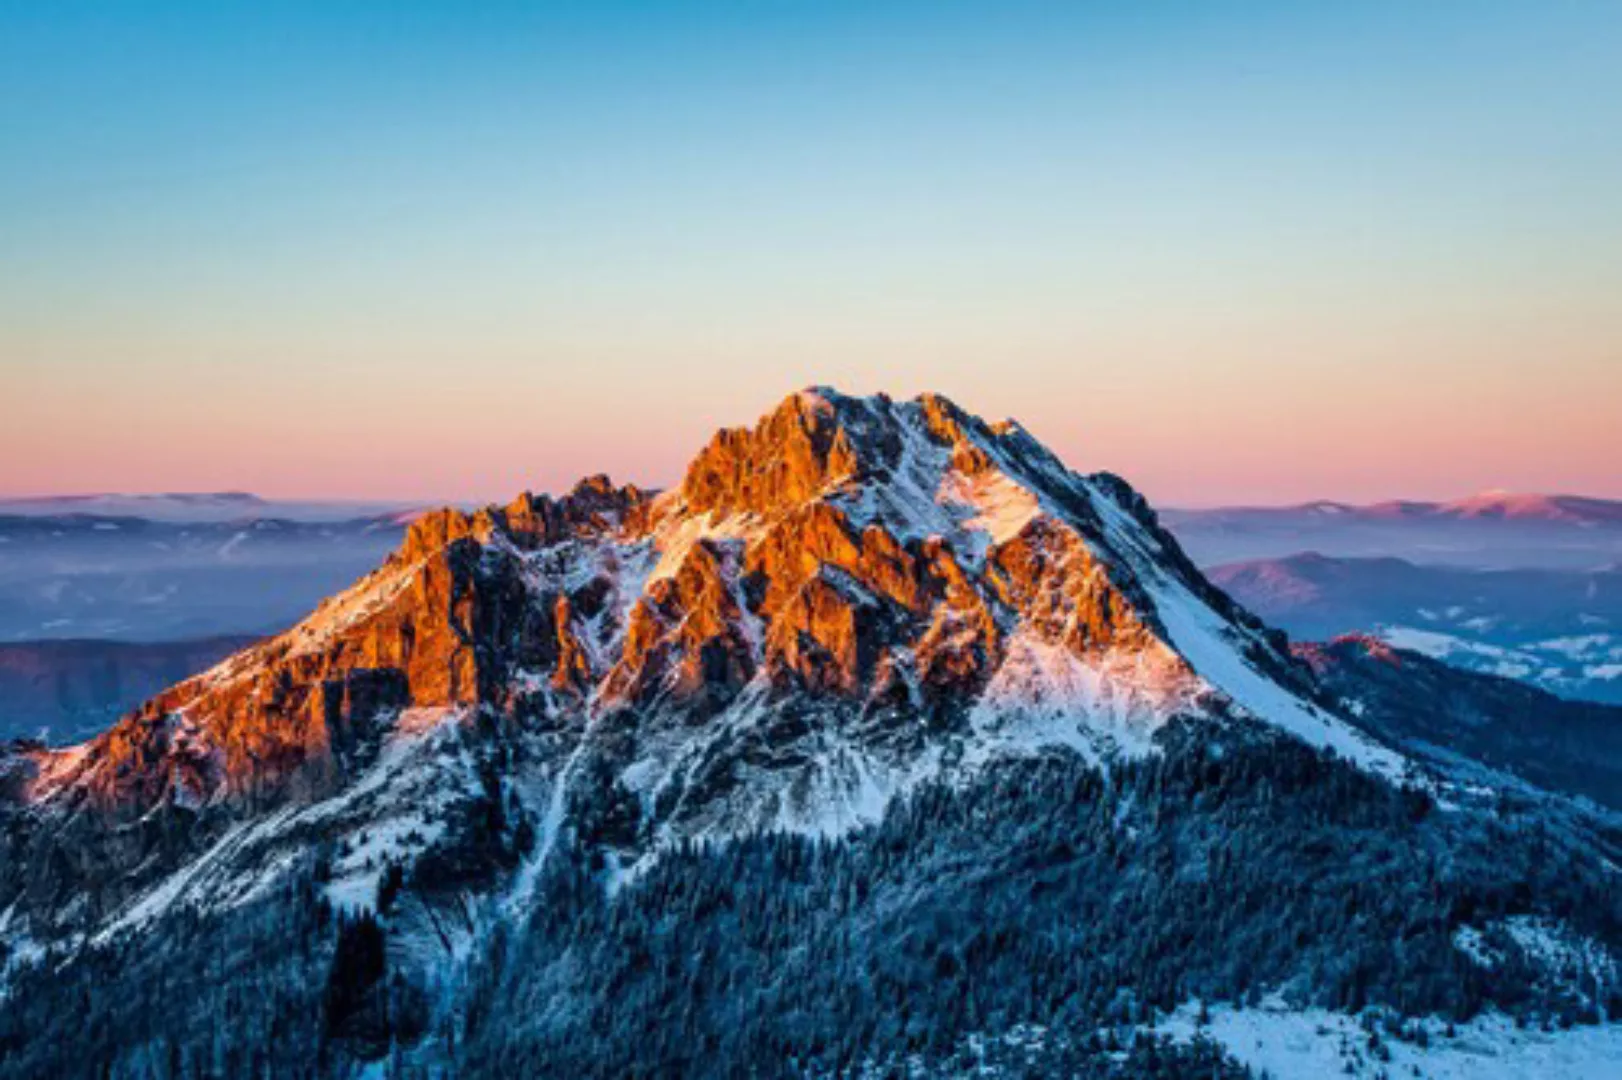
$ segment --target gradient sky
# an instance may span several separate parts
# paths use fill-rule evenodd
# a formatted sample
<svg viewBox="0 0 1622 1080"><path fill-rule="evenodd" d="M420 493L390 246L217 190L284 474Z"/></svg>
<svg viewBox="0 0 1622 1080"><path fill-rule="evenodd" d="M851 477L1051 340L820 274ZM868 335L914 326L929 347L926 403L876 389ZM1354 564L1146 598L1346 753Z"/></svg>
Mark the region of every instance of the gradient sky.
<svg viewBox="0 0 1622 1080"><path fill-rule="evenodd" d="M587 470L667 484L715 426L748 422L793 388L814 382L905 395L936 388L987 417L1016 416L1078 468L1118 470L1157 500L1175 503L1450 496L1491 486L1622 495L1622 6L1613 0L1120 3L210 4L0 0L0 494L239 488L274 496L467 499L562 487Z"/></svg>

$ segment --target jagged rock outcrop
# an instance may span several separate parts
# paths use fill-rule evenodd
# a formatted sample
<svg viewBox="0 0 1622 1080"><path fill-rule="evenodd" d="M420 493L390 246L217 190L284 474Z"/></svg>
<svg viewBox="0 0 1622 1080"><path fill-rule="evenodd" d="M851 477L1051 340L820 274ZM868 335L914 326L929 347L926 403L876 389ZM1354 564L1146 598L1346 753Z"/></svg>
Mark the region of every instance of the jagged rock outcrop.
<svg viewBox="0 0 1622 1080"><path fill-rule="evenodd" d="M679 492L683 502L693 513L721 516L744 513L766 515L803 504L833 484L856 478L864 463L853 443L853 435L825 396L810 391L790 396L753 429L727 429L717 433L689 466Z"/></svg>

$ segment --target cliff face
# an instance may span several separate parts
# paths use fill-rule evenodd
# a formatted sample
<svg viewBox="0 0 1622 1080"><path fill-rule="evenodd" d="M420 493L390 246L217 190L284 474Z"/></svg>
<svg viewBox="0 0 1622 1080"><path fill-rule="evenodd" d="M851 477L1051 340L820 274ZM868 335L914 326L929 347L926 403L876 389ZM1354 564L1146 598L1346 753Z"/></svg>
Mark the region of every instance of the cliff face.
<svg viewBox="0 0 1622 1080"><path fill-rule="evenodd" d="M1262 719L1390 773L1401 759L1359 737L1315 703L1311 675L1270 634L1203 581L1138 496L1113 476L1078 477L1015 424L988 425L936 395L905 403L812 389L791 396L751 428L719 432L691 463L680 486L659 496L593 476L559 498L531 495L469 514L447 509L421 517L385 564L288 631L164 692L87 745L66 752L16 751L0 767L0 783L36 824L17 832L10 890L84 881L54 870L68 848L102 850L96 909L114 911L154 873L257 815L335 800L392 759L411 717L457 717L513 744L536 789L560 808L577 774L606 783L620 804L615 841L630 860L675 837L769 826L830 831L871 819L891 793L945 768L1059 745L1095 758L1148 751L1156 731L1175 717ZM548 814L542 839L556 835L562 810Z"/></svg>

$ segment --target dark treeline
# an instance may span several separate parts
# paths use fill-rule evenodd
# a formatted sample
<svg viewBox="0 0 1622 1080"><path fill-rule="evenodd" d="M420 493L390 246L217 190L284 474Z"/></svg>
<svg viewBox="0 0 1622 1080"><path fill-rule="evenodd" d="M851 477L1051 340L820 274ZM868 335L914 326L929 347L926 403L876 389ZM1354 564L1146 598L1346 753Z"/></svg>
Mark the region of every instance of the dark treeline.
<svg viewBox="0 0 1622 1080"><path fill-rule="evenodd" d="M351 1075L363 1060L383 1060L399 1076L884 1076L916 1065L946 1073L990 1058L1013 1076L1243 1076L1210 1044L1172 1046L1143 1032L1158 1012L1191 1001L1249 1003L1274 990L1301 1004L1467 1019L1488 1007L1547 1024L1587 1022L1622 1009L1619 990L1550 979L1502 932L1485 938L1503 959L1491 970L1471 962L1453 943L1457 930L1523 914L1554 917L1615 950L1622 946L1622 899L1588 840L1552 830L1531 807L1453 813L1286 739L1215 741L1172 734L1160 756L1099 771L1066 756L995 766L960 788L934 783L895 803L881 824L835 842L773 834L669 851L633 881L609 891L600 835L588 828L559 843L528 918L493 931L463 982L437 1004L388 962L405 913L428 893L412 867L385 875L380 915L334 916L321 898L319 859L289 877L277 896L221 917L176 916L111 946L23 967L0 1009L0 1077L318 1077ZM1032 1023L1049 1033L1037 1048L1008 1049L999 1039Z"/></svg>

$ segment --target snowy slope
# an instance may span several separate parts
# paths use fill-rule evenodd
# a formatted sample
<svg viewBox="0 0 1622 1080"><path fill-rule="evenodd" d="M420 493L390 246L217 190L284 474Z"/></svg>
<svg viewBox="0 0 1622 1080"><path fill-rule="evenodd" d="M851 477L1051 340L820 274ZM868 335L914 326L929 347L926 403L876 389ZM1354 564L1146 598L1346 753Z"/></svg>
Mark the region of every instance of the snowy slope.
<svg viewBox="0 0 1622 1080"><path fill-rule="evenodd" d="M1208 1022L1202 1027L1196 1023L1197 1009L1188 1006L1160 1026L1160 1031L1183 1039L1203 1031L1249 1067L1281 1080L1315 1080L1322 1077L1414 1077L1423 1080L1612 1080L1622 1065L1622 1025L1611 1024L1550 1031L1518 1025L1500 1015L1488 1015L1452 1028L1436 1020L1409 1023L1410 1030L1424 1030L1424 1042L1381 1034L1375 1050L1357 1018L1324 1010L1295 1010L1276 1005L1252 1009L1210 1008Z"/></svg>

